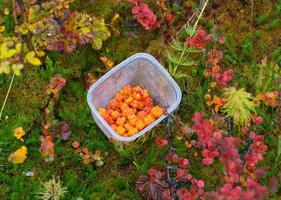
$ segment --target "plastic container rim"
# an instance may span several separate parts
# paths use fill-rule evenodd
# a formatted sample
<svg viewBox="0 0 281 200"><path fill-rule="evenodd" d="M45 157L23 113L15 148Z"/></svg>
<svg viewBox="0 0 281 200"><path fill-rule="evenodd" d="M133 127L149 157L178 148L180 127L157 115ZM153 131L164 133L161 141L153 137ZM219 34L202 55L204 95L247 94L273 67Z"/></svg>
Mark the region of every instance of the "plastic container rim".
<svg viewBox="0 0 281 200"><path fill-rule="evenodd" d="M100 115L97 110L92 103L92 93L98 86L115 73L133 61L140 58L148 60L152 65L156 67L158 71L164 75L169 81L174 89L176 94L176 101L171 105L167 108L167 113L169 114L173 112L177 107L179 104L181 100L181 91L178 85L175 81L166 70L154 57L149 54L145 53L136 53L120 63L105 74L90 87L87 94L87 101L90 108L92 112L105 127L108 130L110 130L112 137L120 141L124 142L128 142L132 141L136 139L151 129L160 122L167 117L167 114L160 117L151 124L135 135L134 135L130 137L124 137L117 134L115 132L108 124Z"/></svg>

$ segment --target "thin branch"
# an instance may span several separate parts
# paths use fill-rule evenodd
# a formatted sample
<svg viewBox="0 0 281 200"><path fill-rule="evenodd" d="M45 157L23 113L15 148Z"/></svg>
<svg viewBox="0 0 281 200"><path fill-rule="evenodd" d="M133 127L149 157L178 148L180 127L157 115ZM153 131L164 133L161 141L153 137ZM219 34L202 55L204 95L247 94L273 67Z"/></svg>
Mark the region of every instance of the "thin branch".
<svg viewBox="0 0 281 200"><path fill-rule="evenodd" d="M250 27L251 29L253 23L253 19L254 5L254 0L251 0L251 23Z"/></svg>
<svg viewBox="0 0 281 200"><path fill-rule="evenodd" d="M15 74L13 74L9 87L4 101L0 112L0 118L1 120L2 116L5 106L7 102L8 97L10 93L12 85L14 80Z"/></svg>
<svg viewBox="0 0 281 200"><path fill-rule="evenodd" d="M28 23L28 14L27 16L28 11L23 0L15 0L15 2L17 2L20 8L21 12L23 16L23 19L24 23ZM34 50L34 48L31 42L31 40L32 36L30 32L29 31L25 37L25 39L27 43L29 50Z"/></svg>
<svg viewBox="0 0 281 200"><path fill-rule="evenodd" d="M203 3L200 1L200 5L199 9L196 10L188 20L182 28L181 26L181 29L175 34L177 35L184 29L188 26L197 14L201 7L202 7L202 8L196 21L193 27L194 27L193 30L195 30L198 24L201 17L202 17L203 13L206 8L208 4L209 0L206 0L206 1L203 6L203 8L201 4Z"/></svg>
<svg viewBox="0 0 281 200"><path fill-rule="evenodd" d="M194 25L194 30L195 30L199 22L199 21L201 18L205 9L206 9L206 7L208 4L209 0L206 0L206 1L197 19L197 20Z"/></svg>
<svg viewBox="0 0 281 200"><path fill-rule="evenodd" d="M18 22L17 18L16 9L17 5L16 4L16 0L13 0L13 15L14 21L17 27L19 23Z"/></svg>
<svg viewBox="0 0 281 200"><path fill-rule="evenodd" d="M197 14L198 12L198 10L196 10L184 25L184 26L180 27L182 28L175 34L177 35L184 29L186 28L184 27L187 27L191 22Z"/></svg>

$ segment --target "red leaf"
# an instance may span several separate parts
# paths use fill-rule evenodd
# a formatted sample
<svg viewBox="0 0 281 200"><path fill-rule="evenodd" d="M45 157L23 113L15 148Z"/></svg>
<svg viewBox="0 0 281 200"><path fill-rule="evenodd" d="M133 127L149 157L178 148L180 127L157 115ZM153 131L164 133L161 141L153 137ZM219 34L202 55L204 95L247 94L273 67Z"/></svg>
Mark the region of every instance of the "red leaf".
<svg viewBox="0 0 281 200"><path fill-rule="evenodd" d="M66 83L66 79L64 78L60 75L56 75L56 76L52 78L49 85L47 89L47 93L50 94L52 94L57 95L62 89L65 85Z"/></svg>
<svg viewBox="0 0 281 200"><path fill-rule="evenodd" d="M192 122L196 123L201 121L203 118L203 113L201 112L196 112L192 118Z"/></svg>
<svg viewBox="0 0 281 200"><path fill-rule="evenodd" d="M80 146L80 142L76 141L75 140L72 144L72 147L76 149Z"/></svg>
<svg viewBox="0 0 281 200"><path fill-rule="evenodd" d="M167 145L168 143L169 142L165 139L161 138L156 138L156 140L155 141L158 146L159 147L163 147Z"/></svg>
<svg viewBox="0 0 281 200"><path fill-rule="evenodd" d="M198 180L197 182L197 186L200 188L204 188L205 183L204 182L203 180Z"/></svg>
<svg viewBox="0 0 281 200"><path fill-rule="evenodd" d="M188 166L189 162L189 160L185 158L180 158L178 161L178 163L179 167L186 168Z"/></svg>
<svg viewBox="0 0 281 200"><path fill-rule="evenodd" d="M68 123L65 121L63 121L59 123L55 129L55 131L58 137L66 141L68 140L72 133Z"/></svg>
<svg viewBox="0 0 281 200"><path fill-rule="evenodd" d="M213 65L217 65L219 63L223 56L223 53L215 47L213 47L213 49L208 52L207 56L207 60L208 64Z"/></svg>

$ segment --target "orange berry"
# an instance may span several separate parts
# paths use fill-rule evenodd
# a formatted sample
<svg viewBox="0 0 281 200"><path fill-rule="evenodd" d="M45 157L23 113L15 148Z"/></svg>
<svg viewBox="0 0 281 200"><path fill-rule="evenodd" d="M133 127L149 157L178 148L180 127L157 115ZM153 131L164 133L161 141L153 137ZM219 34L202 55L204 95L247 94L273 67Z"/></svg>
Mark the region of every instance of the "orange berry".
<svg viewBox="0 0 281 200"><path fill-rule="evenodd" d="M153 107L149 105L145 105L147 106L144 106L143 111L147 112L145 113L150 113L150 112L152 108Z"/></svg>
<svg viewBox="0 0 281 200"><path fill-rule="evenodd" d="M148 106L153 106L153 99L150 97L148 97L144 99L144 104Z"/></svg>
<svg viewBox="0 0 281 200"><path fill-rule="evenodd" d="M116 130L117 134L122 135L124 135L126 131L126 129L124 127L120 126L118 126Z"/></svg>
<svg viewBox="0 0 281 200"><path fill-rule="evenodd" d="M123 126L125 124L126 120L126 118L125 117L121 117L117 119L115 124L118 126Z"/></svg>
<svg viewBox="0 0 281 200"><path fill-rule="evenodd" d="M140 119L136 122L135 126L139 131L143 130L145 127L145 126L144 122Z"/></svg>
<svg viewBox="0 0 281 200"><path fill-rule="evenodd" d="M142 119L146 117L147 113L144 111L139 111L137 114L138 117Z"/></svg>
<svg viewBox="0 0 281 200"><path fill-rule="evenodd" d="M111 124L111 128L116 132L117 132L117 127L114 123L112 126Z"/></svg>
<svg viewBox="0 0 281 200"><path fill-rule="evenodd" d="M123 111L129 108L128 104L125 103L121 103L120 107L121 111Z"/></svg>
<svg viewBox="0 0 281 200"><path fill-rule="evenodd" d="M133 127L129 129L127 134L129 135L127 136L132 136L138 133L138 129L134 127Z"/></svg>
<svg viewBox="0 0 281 200"><path fill-rule="evenodd" d="M112 118L112 117L108 115L104 117L103 117L106 122L110 125L114 124L115 122Z"/></svg>
<svg viewBox="0 0 281 200"><path fill-rule="evenodd" d="M133 86L133 91L138 92L142 92L142 88L138 85L134 87Z"/></svg>
<svg viewBox="0 0 281 200"><path fill-rule="evenodd" d="M136 118L137 117L133 114L129 115L128 115L127 119L130 120L135 120Z"/></svg>
<svg viewBox="0 0 281 200"><path fill-rule="evenodd" d="M121 115L118 111L114 110L115 111L112 111L110 115L112 118L113 119L115 120L121 116Z"/></svg>
<svg viewBox="0 0 281 200"><path fill-rule="evenodd" d="M101 109L100 107L98 111L101 116L102 116L107 113L107 110L105 108L101 107Z"/></svg>
<svg viewBox="0 0 281 200"><path fill-rule="evenodd" d="M155 118L150 114L148 114L143 120L145 125L147 126L155 121Z"/></svg>
<svg viewBox="0 0 281 200"><path fill-rule="evenodd" d="M133 100L129 105L133 108L136 108L134 109L138 108L138 101L137 100Z"/></svg>
<svg viewBox="0 0 281 200"><path fill-rule="evenodd" d="M151 110L151 114L156 118L158 118L164 114L164 110L159 106L154 106Z"/></svg>
<svg viewBox="0 0 281 200"><path fill-rule="evenodd" d="M135 95L134 93L134 99L137 100L141 100L142 97L140 93L136 93Z"/></svg>
<svg viewBox="0 0 281 200"><path fill-rule="evenodd" d="M130 94L132 91L132 87L129 85L127 85L123 87L122 91L126 94Z"/></svg>
<svg viewBox="0 0 281 200"><path fill-rule="evenodd" d="M140 101L138 101L138 105L137 109L142 110L143 110L144 106L144 102Z"/></svg>
<svg viewBox="0 0 281 200"><path fill-rule="evenodd" d="M130 104L133 100L133 98L132 97L128 97L128 98L124 100L125 103Z"/></svg>
<svg viewBox="0 0 281 200"><path fill-rule="evenodd" d="M125 123L124 127L128 132L133 128L135 128L128 123Z"/></svg>
<svg viewBox="0 0 281 200"><path fill-rule="evenodd" d="M149 97L149 92L145 89L141 92L142 98L146 98Z"/></svg>
<svg viewBox="0 0 281 200"><path fill-rule="evenodd" d="M119 106L119 102L115 99L111 100L110 99L108 106L110 109L114 109L114 110L118 108Z"/></svg>
<svg viewBox="0 0 281 200"><path fill-rule="evenodd" d="M115 101L116 100L120 102L123 101L124 97L125 98L122 94L118 93L117 93L115 97Z"/></svg>

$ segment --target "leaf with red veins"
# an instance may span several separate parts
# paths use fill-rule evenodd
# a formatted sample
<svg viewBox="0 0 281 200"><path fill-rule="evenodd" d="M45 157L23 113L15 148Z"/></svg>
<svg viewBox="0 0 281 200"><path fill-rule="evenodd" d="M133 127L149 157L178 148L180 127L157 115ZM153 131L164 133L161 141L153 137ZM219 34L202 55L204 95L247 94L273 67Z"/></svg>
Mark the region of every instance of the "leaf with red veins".
<svg viewBox="0 0 281 200"><path fill-rule="evenodd" d="M156 138L156 140L155 141L159 148L160 147L161 148L167 145L168 143L169 142L165 139L161 138Z"/></svg>
<svg viewBox="0 0 281 200"><path fill-rule="evenodd" d="M207 60L208 64L213 66L218 64L223 57L223 53L215 47L213 47L207 54Z"/></svg>
<svg viewBox="0 0 281 200"><path fill-rule="evenodd" d="M162 200L163 198L163 192L169 189L169 185L164 181L165 178L163 173L153 168L149 170L149 176L145 175L138 178L135 185L137 190L144 199L149 199Z"/></svg>

